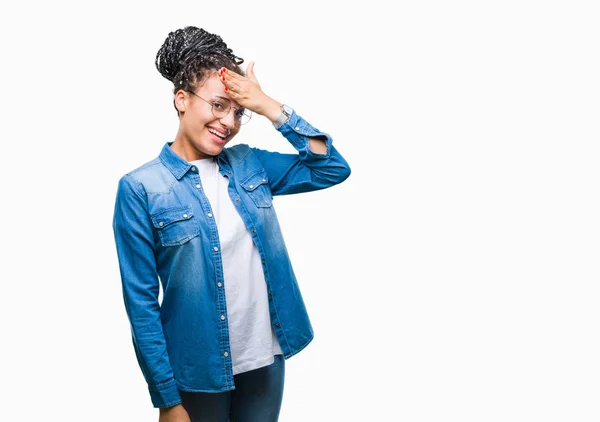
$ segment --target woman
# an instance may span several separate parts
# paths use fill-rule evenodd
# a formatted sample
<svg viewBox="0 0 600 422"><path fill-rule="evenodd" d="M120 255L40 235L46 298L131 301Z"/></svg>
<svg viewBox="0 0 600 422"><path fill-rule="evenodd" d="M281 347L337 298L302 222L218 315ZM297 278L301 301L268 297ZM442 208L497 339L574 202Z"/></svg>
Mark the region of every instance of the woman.
<svg viewBox="0 0 600 422"><path fill-rule="evenodd" d="M160 73L174 84L174 104L179 117L179 129L173 142L166 142L157 158L126 174L119 180L113 225L121 274L124 300L137 359L147 382L154 407L160 408L159 421L277 421L283 393L285 360L302 350L313 338L313 332L286 249L272 202L272 196L305 192L323 189L344 181L351 173L348 164L333 146L331 137L313 127L288 106L277 102L262 91L250 63L245 74L239 66L244 61L233 54L220 37L195 27L187 27L170 33L157 54L156 65ZM243 144L225 147L254 113L265 116L298 152L292 155L266 151ZM163 289L163 298L159 305L159 279Z"/></svg>

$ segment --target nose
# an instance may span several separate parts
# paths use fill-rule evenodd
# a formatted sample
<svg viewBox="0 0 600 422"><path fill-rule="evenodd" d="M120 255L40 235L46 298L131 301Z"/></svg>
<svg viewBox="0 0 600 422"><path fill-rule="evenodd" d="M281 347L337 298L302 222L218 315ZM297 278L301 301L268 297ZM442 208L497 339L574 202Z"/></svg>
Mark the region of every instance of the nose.
<svg viewBox="0 0 600 422"><path fill-rule="evenodd" d="M222 124L226 127L230 129L233 129L235 125L235 120L234 111L233 107L231 107L226 115L219 119L221 123Z"/></svg>

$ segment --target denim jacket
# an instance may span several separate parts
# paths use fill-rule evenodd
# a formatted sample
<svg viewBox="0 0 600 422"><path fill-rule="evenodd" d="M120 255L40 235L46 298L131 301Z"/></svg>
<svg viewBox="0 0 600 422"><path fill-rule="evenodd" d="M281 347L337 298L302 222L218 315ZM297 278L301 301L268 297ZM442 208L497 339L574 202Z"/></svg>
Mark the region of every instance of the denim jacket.
<svg viewBox="0 0 600 422"><path fill-rule="evenodd" d="M178 390L194 392L223 392L235 389L229 352L228 317L223 320L219 316L227 315L225 289L218 231L209 202L204 193L197 168L174 153L167 142L158 157L123 176L119 181L114 212L113 227L120 270L124 302L130 324L133 344L137 359L148 386L153 406L158 408L172 406L181 402ZM217 158L220 173L227 178L229 195L252 237L261 257L267 288L271 322L286 359L301 351L313 339L313 330L298 286L272 202L273 196L299 193L323 189L344 181L351 172L346 161L333 146L331 137L315 128L294 112L278 130L297 150L297 155L266 151L241 144L223 149ZM320 137L326 141L327 153L319 154L309 150L309 137ZM164 295L159 305L159 281Z"/></svg>

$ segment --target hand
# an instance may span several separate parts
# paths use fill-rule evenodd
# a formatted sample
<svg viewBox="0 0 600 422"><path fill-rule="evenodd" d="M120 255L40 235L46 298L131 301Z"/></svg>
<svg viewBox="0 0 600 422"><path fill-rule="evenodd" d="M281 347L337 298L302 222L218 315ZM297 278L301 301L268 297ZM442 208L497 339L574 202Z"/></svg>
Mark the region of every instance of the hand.
<svg viewBox="0 0 600 422"><path fill-rule="evenodd" d="M280 113L281 104L271 98L263 92L254 73L254 62L250 62L246 70L247 78L236 73L223 68L219 70L220 79L231 99L235 100L239 105L256 113L270 118L274 115L273 121Z"/></svg>
<svg viewBox="0 0 600 422"><path fill-rule="evenodd" d="M192 422L187 412L181 403L171 407L165 408L160 408L159 418L159 422Z"/></svg>

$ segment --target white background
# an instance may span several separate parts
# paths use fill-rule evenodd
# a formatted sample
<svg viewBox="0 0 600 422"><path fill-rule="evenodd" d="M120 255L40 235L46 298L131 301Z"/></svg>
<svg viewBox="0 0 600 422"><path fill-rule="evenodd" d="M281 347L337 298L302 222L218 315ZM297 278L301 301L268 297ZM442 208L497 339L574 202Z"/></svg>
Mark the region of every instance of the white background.
<svg viewBox="0 0 600 422"><path fill-rule="evenodd" d="M172 104L171 84L154 69L154 57L169 32L190 24L218 33L239 56L256 63L255 72L266 94L293 107L314 126L328 133L353 170L347 182L323 191L275 199L275 204L316 335L312 345L288 361L281 421L531 422L600 420L599 256L599 115L600 107L599 14L593 1L519 1L401 1L393 11L380 0L354 5L319 2L34 2L3 5L0 11L1 63L2 297L1 420L154 421L158 419L135 357L123 302L111 224L117 181L124 173L157 156L165 142L173 140L178 124ZM234 141L283 152L294 151L266 119L256 116Z"/></svg>

